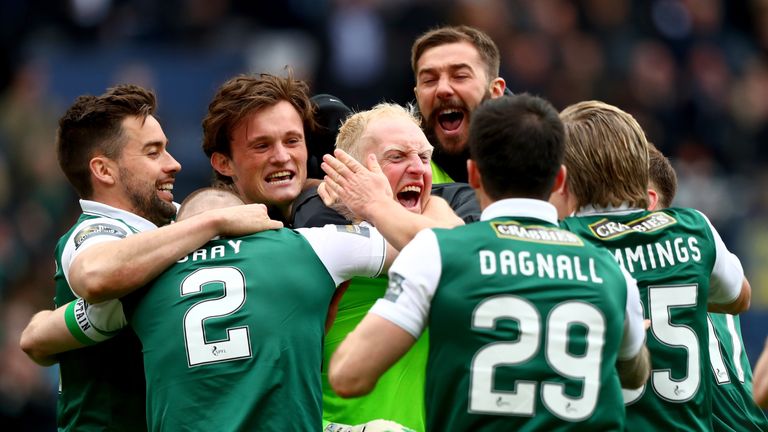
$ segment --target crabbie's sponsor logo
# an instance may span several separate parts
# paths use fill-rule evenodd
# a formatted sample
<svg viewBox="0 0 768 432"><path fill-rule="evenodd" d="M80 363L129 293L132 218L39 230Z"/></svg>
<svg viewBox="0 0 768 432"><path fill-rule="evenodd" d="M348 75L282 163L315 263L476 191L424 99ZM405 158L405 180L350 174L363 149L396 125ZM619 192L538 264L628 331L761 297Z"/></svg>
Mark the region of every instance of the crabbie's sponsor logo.
<svg viewBox="0 0 768 432"><path fill-rule="evenodd" d="M123 229L115 225L107 224L101 223L103 224L98 224L90 225L80 230L74 237L75 248L77 248L83 243L90 238L102 235L115 236L113 237L124 238L127 236L127 232Z"/></svg>
<svg viewBox="0 0 768 432"><path fill-rule="evenodd" d="M659 230L677 223L676 219L666 213L660 212L655 212L625 224L604 219L589 225L589 228L596 237L602 240L617 238L629 232L649 233Z"/></svg>
<svg viewBox="0 0 768 432"><path fill-rule="evenodd" d="M576 245L583 246L582 240L576 235L572 233L556 227L532 226L522 226L519 222L511 221L505 222L492 222L491 226L494 230L499 238L506 238L541 243L565 245Z"/></svg>

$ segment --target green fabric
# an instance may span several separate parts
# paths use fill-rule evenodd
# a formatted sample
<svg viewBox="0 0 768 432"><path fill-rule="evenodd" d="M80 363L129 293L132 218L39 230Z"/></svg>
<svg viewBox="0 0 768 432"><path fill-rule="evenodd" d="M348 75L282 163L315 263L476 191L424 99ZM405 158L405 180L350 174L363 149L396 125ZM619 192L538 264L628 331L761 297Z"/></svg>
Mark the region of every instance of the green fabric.
<svg viewBox="0 0 768 432"><path fill-rule="evenodd" d="M148 422L152 431L305 431L318 430L322 424L320 367L322 360L322 339L327 308L335 288L334 281L306 239L295 231L282 228L235 239L223 239L210 242L169 268L142 293L131 294L124 303L130 323L143 343L147 385Z"/></svg>
<svg viewBox="0 0 768 432"><path fill-rule="evenodd" d="M626 284L623 274L609 254L584 242L577 237L541 220L524 218L498 218L448 230L434 229L440 249L442 272L429 314L430 338L426 393L428 426L431 431L545 431L572 428L576 430L623 430L624 412L618 375L615 368L626 316ZM592 378L574 378L582 371L592 372ZM553 274L544 269L547 262L553 263ZM571 378L559 368L571 367ZM559 384L564 385L565 397L560 396Z"/></svg>
<svg viewBox="0 0 768 432"><path fill-rule="evenodd" d="M85 345L90 345L96 343L87 337L78 324L77 319L75 315L75 311L76 301L71 301L67 306L65 310L65 322L68 329L73 336L81 343Z"/></svg>
<svg viewBox="0 0 768 432"><path fill-rule="evenodd" d="M454 183L455 182L443 169L436 165L434 161L431 161L430 163L432 170L432 184Z"/></svg>
<svg viewBox="0 0 768 432"><path fill-rule="evenodd" d="M715 245L709 225L703 216L695 210L670 208L656 212L641 211L625 215L570 217L561 222L563 227L582 236L590 242L608 249L615 257L637 280L644 309L644 317L652 320L652 327L647 333L647 345L651 355L652 367L651 376L641 395L624 394L627 404L627 431L669 430L712 430L712 385L708 345L707 306L710 287L709 283L715 260ZM691 364L699 367L691 370Z"/></svg>
<svg viewBox="0 0 768 432"><path fill-rule="evenodd" d="M425 370L427 358L428 340L428 332L424 333L410 350L381 377L373 391L368 395L352 399L343 399L335 394L328 381L327 368L332 355L349 332L355 328L378 298L385 294L387 280L384 276L376 279L353 278L339 304L338 312L332 328L326 335L324 347L324 358L322 375L323 389L323 418L328 421L354 425L364 423L376 419L390 420L417 431L425 431L424 394Z"/></svg>
<svg viewBox="0 0 768 432"><path fill-rule="evenodd" d="M60 431L120 431L133 432L146 430L145 399L145 386L141 346L134 333L128 329L121 332L114 338L91 346L58 354L61 381L57 407L57 426ZM74 230L80 223L97 218L90 215L81 215L76 224L59 241L56 247L56 272L54 278L56 286L55 302L57 306L62 306L76 299L63 274L61 263L62 252L67 242L73 241Z"/></svg>
<svg viewBox="0 0 768 432"><path fill-rule="evenodd" d="M714 429L720 431L768 431L768 421L763 410L759 408L753 400L752 381L752 370L745 351L741 333L739 316L710 313L708 317L714 333L710 335L710 348L712 372L709 376L713 381L713 404L712 408Z"/></svg>

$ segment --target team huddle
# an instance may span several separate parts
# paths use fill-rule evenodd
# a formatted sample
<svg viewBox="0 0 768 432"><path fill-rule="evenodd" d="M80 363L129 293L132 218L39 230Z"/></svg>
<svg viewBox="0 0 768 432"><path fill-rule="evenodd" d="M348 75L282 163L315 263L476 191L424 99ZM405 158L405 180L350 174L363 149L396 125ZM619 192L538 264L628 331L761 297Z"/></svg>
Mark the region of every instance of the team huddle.
<svg viewBox="0 0 768 432"><path fill-rule="evenodd" d="M235 76L217 89L203 121L203 148L216 176L211 186L191 193L178 207L172 192L179 166L155 115L157 102L152 91L130 84L114 86L99 96L80 96L59 120L57 149L60 166L81 199L82 215L56 246L55 309L36 313L22 335L21 348L40 365L60 364L59 431L340 431L665 430L768 431L768 420L754 400L751 368L743 348L738 314L750 308L751 289L738 258L730 252L706 216L694 209L670 207L676 190L676 173L630 114L601 101L581 101L558 112L547 100L526 93L511 95L499 73L499 49L486 34L469 26L435 28L417 38L411 50L416 108L386 102L346 116L330 130L337 149L313 162L311 133L324 130L317 120L322 109L301 80L264 74Z"/></svg>

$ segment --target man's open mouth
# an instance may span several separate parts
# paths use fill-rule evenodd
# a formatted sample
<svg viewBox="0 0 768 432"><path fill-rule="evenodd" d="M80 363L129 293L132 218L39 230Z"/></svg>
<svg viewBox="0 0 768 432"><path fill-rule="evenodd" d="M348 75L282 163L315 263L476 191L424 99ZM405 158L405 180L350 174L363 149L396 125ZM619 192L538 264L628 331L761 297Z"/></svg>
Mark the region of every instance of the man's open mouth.
<svg viewBox="0 0 768 432"><path fill-rule="evenodd" d="M398 202L403 206L407 208L412 208L416 206L419 202L420 196L421 198L422 187L417 185L408 185L401 189L396 195Z"/></svg>
<svg viewBox="0 0 768 432"><path fill-rule="evenodd" d="M270 184L276 185L278 184L287 183L291 181L295 175L293 172L285 170L281 171L278 171L267 176L265 180Z"/></svg>
<svg viewBox="0 0 768 432"><path fill-rule="evenodd" d="M444 109L439 112L437 118L439 124L442 129L448 132L454 131L460 128L465 118L465 114L463 110L454 108L450 108L448 109Z"/></svg>

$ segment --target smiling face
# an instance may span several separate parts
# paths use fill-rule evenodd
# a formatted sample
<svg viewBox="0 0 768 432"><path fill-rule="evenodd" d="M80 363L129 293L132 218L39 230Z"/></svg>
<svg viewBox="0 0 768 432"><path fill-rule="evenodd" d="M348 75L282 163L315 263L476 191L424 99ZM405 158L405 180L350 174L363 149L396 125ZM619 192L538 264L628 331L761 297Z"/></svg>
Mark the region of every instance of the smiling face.
<svg viewBox="0 0 768 432"><path fill-rule="evenodd" d="M167 224L176 213L172 192L176 173L180 172L181 166L167 151L167 139L158 121L151 115L144 119L137 117L127 117L122 124L122 138L125 144L117 161L119 182L118 186L128 210L160 226Z"/></svg>
<svg viewBox="0 0 768 432"><path fill-rule="evenodd" d="M416 86L414 90L421 113L426 122L426 129L435 136L442 149L449 154L458 154L465 150L468 137L471 113L485 99L502 96L504 88L503 80L497 78L493 80L489 79L487 69L475 47L469 42L463 41L439 45L425 50L416 64Z"/></svg>
<svg viewBox="0 0 768 432"><path fill-rule="evenodd" d="M404 116L383 116L370 122L362 135L361 140L367 144L362 157L370 153L375 154L384 173L388 179L396 200L408 210L415 213L422 213L427 198L431 192L432 176L430 165L431 155L433 150L422 130L414 121Z"/></svg>
<svg viewBox="0 0 768 432"><path fill-rule="evenodd" d="M278 208L285 216L289 213L291 204L301 191L306 179L307 153L302 120L295 108L287 101L283 100L248 115L233 128L230 146L231 157L215 152L211 160L215 169L223 175L231 177L240 194L247 203L260 203Z"/></svg>

